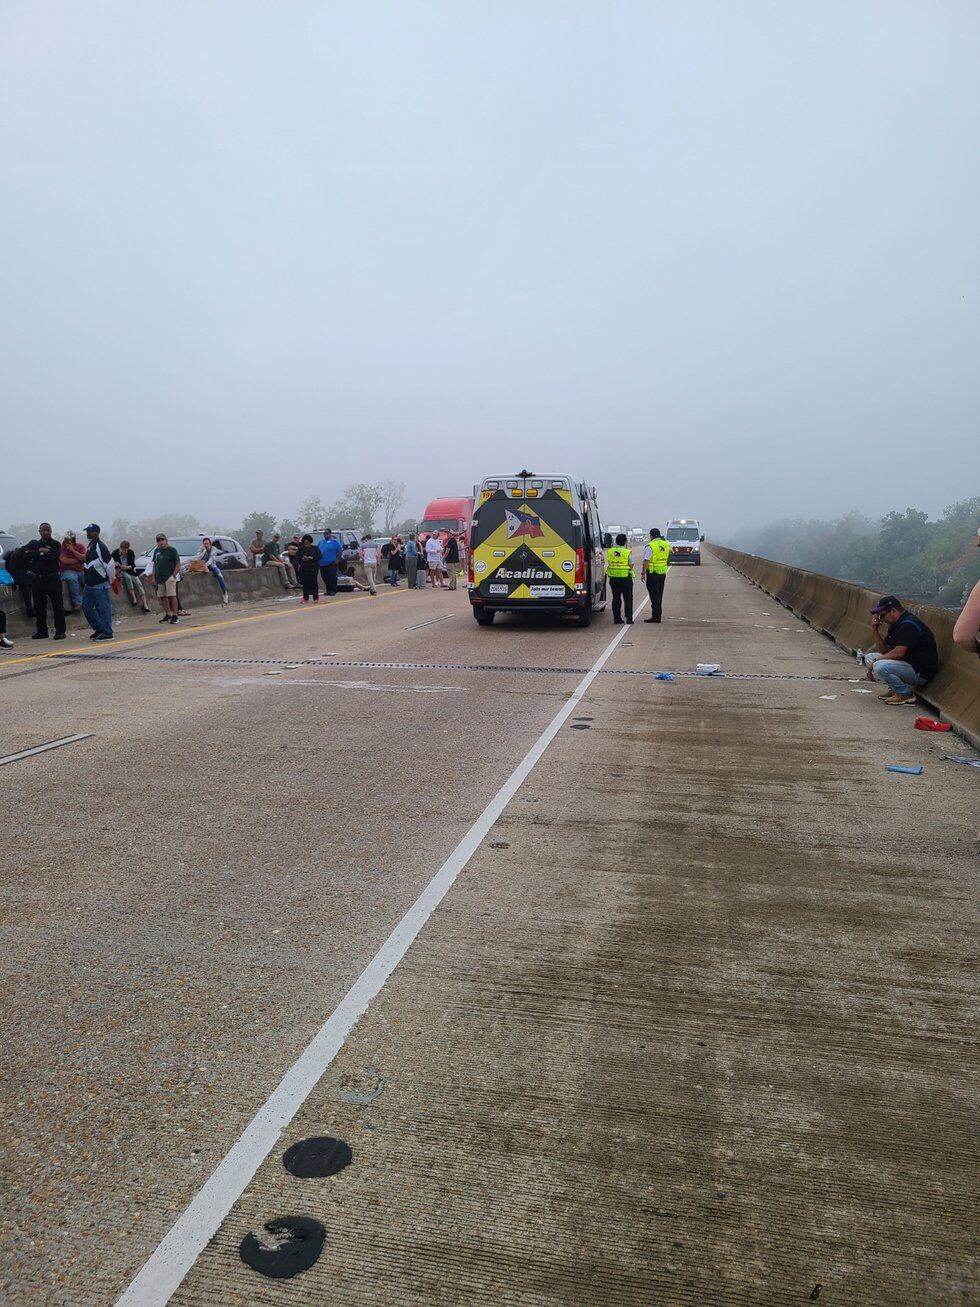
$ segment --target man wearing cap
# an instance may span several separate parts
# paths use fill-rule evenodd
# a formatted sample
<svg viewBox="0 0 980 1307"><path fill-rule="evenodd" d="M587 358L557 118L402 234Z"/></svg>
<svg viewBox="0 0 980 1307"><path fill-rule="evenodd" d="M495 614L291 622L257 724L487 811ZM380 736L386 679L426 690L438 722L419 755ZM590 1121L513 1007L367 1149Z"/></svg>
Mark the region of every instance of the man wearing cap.
<svg viewBox="0 0 980 1307"><path fill-rule="evenodd" d="M890 706L916 703L915 690L928 682L938 672L939 662L935 637L927 625L905 609L900 600L893 595L886 595L872 608L871 629L876 649L861 655L862 662L869 668L868 678L878 681L888 687L889 693L880 696L881 700ZM886 634L881 633L882 624L886 625Z"/></svg>
<svg viewBox="0 0 980 1307"><path fill-rule="evenodd" d="M100 526L93 523L84 528L89 543L86 550L83 584L82 608L87 621L93 629L92 640L113 640L112 614L109 590L115 571L110 551L100 538Z"/></svg>

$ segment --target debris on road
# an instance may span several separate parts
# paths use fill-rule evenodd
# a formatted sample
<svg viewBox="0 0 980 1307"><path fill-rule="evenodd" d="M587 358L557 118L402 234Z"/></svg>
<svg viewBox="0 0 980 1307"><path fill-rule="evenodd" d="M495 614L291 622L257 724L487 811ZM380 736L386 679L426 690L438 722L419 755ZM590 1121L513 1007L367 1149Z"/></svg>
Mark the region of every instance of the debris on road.
<svg viewBox="0 0 980 1307"><path fill-rule="evenodd" d="M980 768L980 758L973 758L962 756L940 754L942 760L948 761L959 764Z"/></svg>
<svg viewBox="0 0 980 1307"><path fill-rule="evenodd" d="M887 765L886 770L890 772L912 775L917 775L921 774L923 770L922 764L913 767L898 765Z"/></svg>
<svg viewBox="0 0 980 1307"><path fill-rule="evenodd" d="M696 675L703 676L718 675L721 671L720 665L716 663L699 663L696 667Z"/></svg>
<svg viewBox="0 0 980 1307"><path fill-rule="evenodd" d="M947 722L943 722L923 715L916 718L914 724L916 729L927 731L940 732L950 732L952 728L951 724Z"/></svg>

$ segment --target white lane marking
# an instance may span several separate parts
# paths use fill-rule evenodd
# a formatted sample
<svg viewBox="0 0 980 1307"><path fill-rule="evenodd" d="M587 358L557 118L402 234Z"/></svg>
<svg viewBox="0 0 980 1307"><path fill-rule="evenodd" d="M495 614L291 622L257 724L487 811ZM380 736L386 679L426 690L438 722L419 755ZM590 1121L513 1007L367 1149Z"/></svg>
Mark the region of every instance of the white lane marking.
<svg viewBox="0 0 980 1307"><path fill-rule="evenodd" d="M118 1300L117 1307L164 1307L278 1140L345 1043L346 1039L509 803L581 700L630 627L622 626L578 686L415 901L341 1001L297 1059ZM648 601L644 599L635 611L639 613Z"/></svg>
<svg viewBox="0 0 980 1307"><path fill-rule="evenodd" d="M307 686L340 688L350 690L359 690L400 693L424 693L467 692L466 687L454 686L412 684L408 685L351 680L311 679L288 678L275 683L286 686ZM223 687L234 687L248 685L264 684L264 677L272 675L281 676L280 672L265 673L262 677L217 678L215 683Z"/></svg>
<svg viewBox="0 0 980 1307"><path fill-rule="evenodd" d="M92 733L80 733L65 737L59 738L25 750L9 755L0 758L0 766L15 762L31 756L75 742L90 738Z"/></svg>
<svg viewBox="0 0 980 1307"><path fill-rule="evenodd" d="M429 625L451 619L459 615L455 613L450 613L412 625L405 628L407 630L411 630L420 629Z"/></svg>

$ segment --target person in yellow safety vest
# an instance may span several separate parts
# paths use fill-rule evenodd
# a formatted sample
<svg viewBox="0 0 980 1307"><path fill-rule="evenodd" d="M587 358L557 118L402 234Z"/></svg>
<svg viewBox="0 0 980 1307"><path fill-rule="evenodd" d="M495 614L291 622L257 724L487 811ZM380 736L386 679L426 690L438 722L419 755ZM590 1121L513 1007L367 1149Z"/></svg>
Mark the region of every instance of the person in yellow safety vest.
<svg viewBox="0 0 980 1307"><path fill-rule="evenodd" d="M621 610L625 607L625 620L628 625L633 623L633 591L635 576L631 552L627 546L627 536L623 533L616 535L616 543L606 549L606 570L612 594L613 623L622 624Z"/></svg>
<svg viewBox="0 0 980 1307"><path fill-rule="evenodd" d="M645 547L641 575L646 584L651 604L651 615L645 622L660 623L662 619L662 598L669 564L671 547L669 542L661 537L659 529L651 528L649 542Z"/></svg>

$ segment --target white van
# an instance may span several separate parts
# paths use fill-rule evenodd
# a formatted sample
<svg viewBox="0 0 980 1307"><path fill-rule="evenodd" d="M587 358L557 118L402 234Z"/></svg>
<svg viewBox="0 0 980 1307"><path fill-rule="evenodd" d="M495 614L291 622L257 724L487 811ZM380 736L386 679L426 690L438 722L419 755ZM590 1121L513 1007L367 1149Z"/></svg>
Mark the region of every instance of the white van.
<svg viewBox="0 0 980 1307"><path fill-rule="evenodd" d="M668 522L664 535L671 546L670 564L689 563L697 566L701 565L701 544L704 540L698 519L673 519Z"/></svg>

